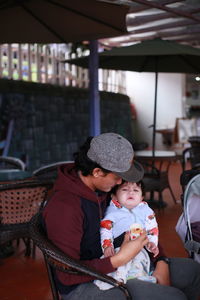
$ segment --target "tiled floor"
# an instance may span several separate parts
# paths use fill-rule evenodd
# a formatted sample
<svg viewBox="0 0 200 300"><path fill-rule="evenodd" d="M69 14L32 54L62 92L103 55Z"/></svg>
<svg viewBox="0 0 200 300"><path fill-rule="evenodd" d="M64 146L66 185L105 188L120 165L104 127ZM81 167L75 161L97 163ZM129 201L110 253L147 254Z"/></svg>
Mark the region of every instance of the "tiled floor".
<svg viewBox="0 0 200 300"><path fill-rule="evenodd" d="M3 260L0 264L0 300L52 300L52 298L46 271L41 253L37 250L36 259L24 257L24 249L22 243L18 249L17 247L16 253L11 257ZM180 240L175 231L175 225L182 210L180 203L175 205L168 190L164 190L164 199L167 204L166 208L162 210L155 210L159 224L160 232L160 241L164 248L167 255L172 256L186 257L187 255ZM171 185L177 200L180 200L181 188L179 181L181 171L181 167L179 162L173 164L170 170L170 179Z"/></svg>

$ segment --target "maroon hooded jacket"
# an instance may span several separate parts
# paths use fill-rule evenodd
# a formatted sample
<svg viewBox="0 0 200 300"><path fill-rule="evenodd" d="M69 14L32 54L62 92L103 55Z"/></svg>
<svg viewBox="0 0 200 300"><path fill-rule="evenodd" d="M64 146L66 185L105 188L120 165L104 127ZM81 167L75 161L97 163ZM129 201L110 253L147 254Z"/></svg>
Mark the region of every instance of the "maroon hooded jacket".
<svg viewBox="0 0 200 300"><path fill-rule="evenodd" d="M101 272L106 274L114 271L109 258L100 259L102 253L100 241L100 235L99 231L100 227L100 220L106 207L106 193L102 193L99 195L93 191L82 182L73 168L73 164L68 164L60 167L57 180L54 186L53 194L44 210L43 215L45 225L49 239L67 254L74 258L82 261L87 265L92 267ZM85 282L91 281L93 278L86 276L66 274L58 271L57 274L57 285L61 293L69 293L75 286L74 285Z"/></svg>

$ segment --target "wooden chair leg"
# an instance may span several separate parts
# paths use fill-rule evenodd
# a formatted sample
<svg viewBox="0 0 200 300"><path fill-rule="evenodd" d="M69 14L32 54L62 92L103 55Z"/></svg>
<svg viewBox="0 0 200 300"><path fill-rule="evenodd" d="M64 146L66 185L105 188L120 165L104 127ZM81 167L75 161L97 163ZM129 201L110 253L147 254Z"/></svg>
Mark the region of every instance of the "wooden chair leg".
<svg viewBox="0 0 200 300"><path fill-rule="evenodd" d="M25 256L26 256L30 257L31 253L31 242L29 238L23 238L24 243L26 248L25 252Z"/></svg>
<svg viewBox="0 0 200 300"><path fill-rule="evenodd" d="M34 242L32 242L32 258L34 258L35 260L36 254L36 246Z"/></svg>

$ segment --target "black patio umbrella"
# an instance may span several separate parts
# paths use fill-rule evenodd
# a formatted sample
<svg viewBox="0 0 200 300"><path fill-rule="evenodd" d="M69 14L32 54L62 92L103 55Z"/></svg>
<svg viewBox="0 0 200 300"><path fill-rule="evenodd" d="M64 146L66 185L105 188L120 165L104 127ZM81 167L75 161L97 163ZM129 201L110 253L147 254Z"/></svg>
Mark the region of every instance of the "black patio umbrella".
<svg viewBox="0 0 200 300"><path fill-rule="evenodd" d="M121 35L127 32L125 18L129 8L126 6L113 4L91 0L6 0L0 0L0 18L1 22L0 31L0 43L63 43L86 40L90 40Z"/></svg>
<svg viewBox="0 0 200 300"><path fill-rule="evenodd" d="M97 50L97 39L122 35L127 33L126 24L126 15L130 7L126 6L102 2L95 0L6 0L0 0L0 18L1 22L0 31L0 43L61 43L76 42L85 40L90 42L91 55L90 56L90 69L92 69L94 81L90 83L90 131L92 135L99 134L100 122L95 116L98 115L95 110L99 105L99 98L97 86L98 74L98 68L97 63L98 59Z"/></svg>
<svg viewBox="0 0 200 300"><path fill-rule="evenodd" d="M154 104L153 129L152 147L153 155L154 157L155 149L156 118L157 97L158 72L175 73L192 73L196 74L200 73L200 49L157 38L153 40L148 40L140 43L125 47L113 48L112 50L99 53L99 68L117 70L144 72L155 72L155 89ZM67 62L87 68L88 60L87 56L82 58L76 59Z"/></svg>

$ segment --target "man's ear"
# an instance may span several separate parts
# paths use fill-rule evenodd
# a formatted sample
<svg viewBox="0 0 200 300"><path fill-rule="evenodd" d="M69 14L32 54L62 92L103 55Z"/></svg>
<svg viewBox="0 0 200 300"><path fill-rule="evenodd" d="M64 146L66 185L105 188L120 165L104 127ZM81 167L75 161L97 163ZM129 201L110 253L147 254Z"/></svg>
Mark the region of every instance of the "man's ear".
<svg viewBox="0 0 200 300"><path fill-rule="evenodd" d="M117 200L118 201L115 194L112 193L111 196L112 201L113 200Z"/></svg>
<svg viewBox="0 0 200 300"><path fill-rule="evenodd" d="M104 171L103 173L102 169L98 168L94 168L92 172L92 175L96 178L104 175Z"/></svg>

